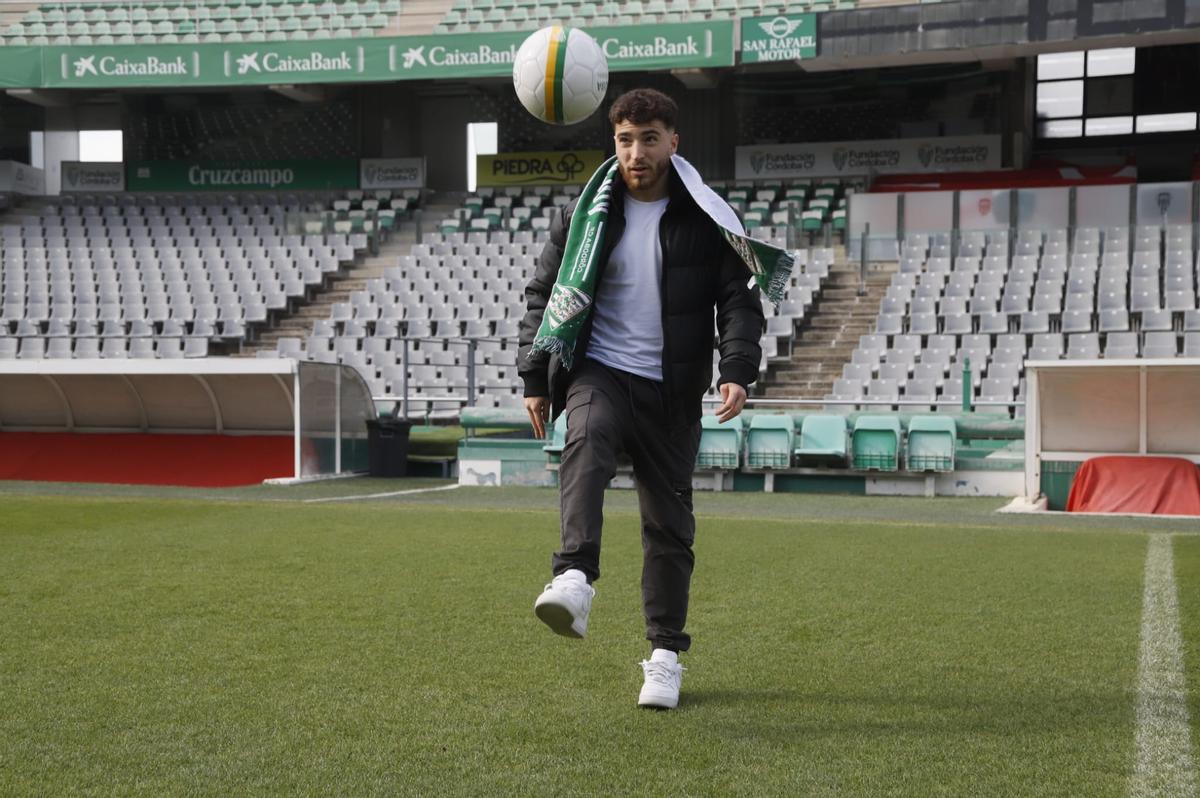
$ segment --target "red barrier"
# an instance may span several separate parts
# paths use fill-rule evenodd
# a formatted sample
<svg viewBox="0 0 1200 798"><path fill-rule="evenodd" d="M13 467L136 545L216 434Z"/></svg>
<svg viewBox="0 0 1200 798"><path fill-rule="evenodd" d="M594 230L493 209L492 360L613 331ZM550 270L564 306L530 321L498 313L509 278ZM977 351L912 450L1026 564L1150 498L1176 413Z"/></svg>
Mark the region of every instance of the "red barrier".
<svg viewBox="0 0 1200 798"><path fill-rule="evenodd" d="M262 436L147 434L110 434L2 432L0 436L0 479L11 480L223 487L257 484L268 478L294 476L293 440L290 435Z"/></svg>
<svg viewBox="0 0 1200 798"><path fill-rule="evenodd" d="M1086 461L1075 475L1067 503L1067 512L1130 513L1173 515L1200 515L1200 468L1190 461L1182 458L1125 456L1102 456Z"/></svg>

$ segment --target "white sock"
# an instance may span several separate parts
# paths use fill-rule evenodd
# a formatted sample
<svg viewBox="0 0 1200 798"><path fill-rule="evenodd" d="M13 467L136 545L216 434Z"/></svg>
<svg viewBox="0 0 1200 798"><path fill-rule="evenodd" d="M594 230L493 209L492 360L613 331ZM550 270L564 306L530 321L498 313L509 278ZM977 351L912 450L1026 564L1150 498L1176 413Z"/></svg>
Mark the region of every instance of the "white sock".
<svg viewBox="0 0 1200 798"><path fill-rule="evenodd" d="M677 652L662 648L653 650L650 659L651 662L668 664L672 666L678 664L678 656Z"/></svg>
<svg viewBox="0 0 1200 798"><path fill-rule="evenodd" d="M586 574L582 571L578 569L568 569L561 574L562 577L565 577L586 583Z"/></svg>

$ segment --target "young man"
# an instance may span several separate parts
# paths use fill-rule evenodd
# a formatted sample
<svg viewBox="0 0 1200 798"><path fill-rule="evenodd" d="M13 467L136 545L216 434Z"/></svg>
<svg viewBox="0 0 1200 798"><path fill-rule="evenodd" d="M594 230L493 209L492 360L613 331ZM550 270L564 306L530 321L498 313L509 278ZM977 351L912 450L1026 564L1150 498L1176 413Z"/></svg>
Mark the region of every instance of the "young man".
<svg viewBox="0 0 1200 798"><path fill-rule="evenodd" d="M690 637L684 632L693 564L694 523L691 482L700 436L701 398L712 382L714 313L719 337L721 405L716 414L723 421L739 415L759 366L763 317L758 288L748 288L751 272L686 189L670 159L678 147L676 102L659 91L638 88L619 97L610 109L620 179L615 179L601 246L592 307L575 340L572 369L563 369L560 357L530 352L559 273L575 203L568 205L555 221L526 294L528 309L520 327L520 371L525 387L525 406L539 438L552 414L567 413L567 434L559 471L561 498L561 549L553 556L553 579L535 603L535 614L559 635L584 637L599 569L603 496L622 451L632 460L642 520L643 550L642 597L651 657L642 663L645 680L638 700L641 706L675 708L682 674L677 655L690 647Z"/></svg>

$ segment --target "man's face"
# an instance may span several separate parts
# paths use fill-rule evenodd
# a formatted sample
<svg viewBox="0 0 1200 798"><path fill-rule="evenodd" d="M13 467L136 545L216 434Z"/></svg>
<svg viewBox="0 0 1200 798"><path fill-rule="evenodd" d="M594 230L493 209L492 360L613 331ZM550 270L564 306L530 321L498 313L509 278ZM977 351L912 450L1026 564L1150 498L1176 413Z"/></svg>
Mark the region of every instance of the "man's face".
<svg viewBox="0 0 1200 798"><path fill-rule="evenodd" d="M678 144L678 134L666 127L661 121L655 120L646 124L636 124L626 120L617 124L614 129L614 135L619 166L624 181L636 198L638 194L659 193L665 188L671 157L675 152Z"/></svg>

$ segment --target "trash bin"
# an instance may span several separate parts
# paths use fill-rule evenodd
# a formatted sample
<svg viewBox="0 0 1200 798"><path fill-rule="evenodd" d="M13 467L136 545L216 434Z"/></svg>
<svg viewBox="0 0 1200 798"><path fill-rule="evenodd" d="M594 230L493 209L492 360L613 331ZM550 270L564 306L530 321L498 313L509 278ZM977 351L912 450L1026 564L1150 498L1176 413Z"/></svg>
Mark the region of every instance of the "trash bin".
<svg viewBox="0 0 1200 798"><path fill-rule="evenodd" d="M369 472L372 477L402 477L406 475L411 423L406 420L380 418L367 421L368 432Z"/></svg>

